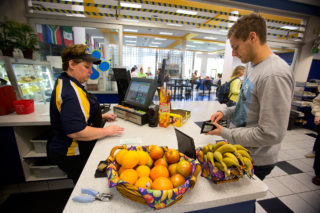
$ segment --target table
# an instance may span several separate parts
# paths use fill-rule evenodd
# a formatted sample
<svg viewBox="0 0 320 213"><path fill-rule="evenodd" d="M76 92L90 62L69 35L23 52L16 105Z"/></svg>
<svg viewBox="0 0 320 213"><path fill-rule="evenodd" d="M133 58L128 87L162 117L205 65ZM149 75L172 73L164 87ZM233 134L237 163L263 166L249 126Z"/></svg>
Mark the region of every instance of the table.
<svg viewBox="0 0 320 213"><path fill-rule="evenodd" d="M177 144L173 125L166 128L157 127L153 129L147 125L140 126L124 120L116 119L115 124L125 127L125 132L120 136L109 137L101 139L97 142L77 183L64 209L64 213L99 212L154 212L153 209L145 205L135 202L123 197L115 188L108 188L107 178L94 178L95 171L99 162L107 158L112 148L119 144L120 139L137 138L141 138L143 145L157 144L171 148L177 148ZM268 188L263 182L256 177L252 179L245 177L236 182L219 185L217 185L199 175L197 182L192 190L186 193L181 201L169 207L159 210L162 212L183 212L216 207L232 204L255 200L266 195ZM210 101L206 102L177 102L172 102L172 108L182 108L187 110L191 110L191 117L186 124L178 129L182 131L194 138L196 146L197 147L222 138L216 136L200 135L200 127L195 124L194 121L203 121L208 119L212 113L221 108L222 105L215 101ZM85 204L72 201L72 197L80 194L82 187L87 188L91 188L100 192L106 192L111 193L113 197L111 202L101 202L97 201Z"/></svg>

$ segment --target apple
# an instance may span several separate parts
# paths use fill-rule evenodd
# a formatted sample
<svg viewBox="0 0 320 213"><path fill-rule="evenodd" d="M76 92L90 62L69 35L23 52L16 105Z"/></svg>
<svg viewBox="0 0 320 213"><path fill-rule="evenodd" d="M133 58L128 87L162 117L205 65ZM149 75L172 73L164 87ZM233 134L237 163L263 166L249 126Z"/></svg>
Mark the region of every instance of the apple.
<svg viewBox="0 0 320 213"><path fill-rule="evenodd" d="M192 170L192 164L189 162L185 160L181 160L177 165L177 173L178 173L184 176L184 177L188 177L191 174Z"/></svg>
<svg viewBox="0 0 320 213"><path fill-rule="evenodd" d="M178 151L174 149L169 149L165 154L166 159L169 164L177 163L179 161L180 155Z"/></svg>
<svg viewBox="0 0 320 213"><path fill-rule="evenodd" d="M177 173L176 169L177 167L177 163L173 163L175 164L170 164L168 168L170 175L171 176L172 176Z"/></svg>
<svg viewBox="0 0 320 213"><path fill-rule="evenodd" d="M176 188L180 186L185 183L185 177L180 174L176 174L172 176L171 175L170 179L175 189Z"/></svg>
<svg viewBox="0 0 320 213"><path fill-rule="evenodd" d="M150 169L153 165L153 160L149 155L148 163L146 164Z"/></svg>
<svg viewBox="0 0 320 213"><path fill-rule="evenodd" d="M154 162L154 166L162 165L163 166L168 167L168 164L165 158L163 157L159 159Z"/></svg>

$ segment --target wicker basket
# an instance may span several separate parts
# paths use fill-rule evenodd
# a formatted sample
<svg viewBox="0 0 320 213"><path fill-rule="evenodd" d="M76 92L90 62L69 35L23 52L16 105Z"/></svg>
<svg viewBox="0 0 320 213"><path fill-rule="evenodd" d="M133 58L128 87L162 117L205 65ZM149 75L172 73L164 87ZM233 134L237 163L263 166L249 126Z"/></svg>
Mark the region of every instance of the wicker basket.
<svg viewBox="0 0 320 213"><path fill-rule="evenodd" d="M201 162L201 176L206 178L212 181L217 184L232 182L237 181L244 175L246 175L250 178L252 178L254 171L253 167L252 165L251 171L251 175L247 173L244 169L241 171L234 167L229 168L230 172L230 175L228 176L225 175L223 171L219 170L217 167L213 167L211 163L212 162L206 162L202 160L199 160L199 153L201 149L202 148L196 148L197 159ZM218 142L222 140L217 141Z"/></svg>
<svg viewBox="0 0 320 213"><path fill-rule="evenodd" d="M125 146L117 146L112 149L109 156L107 160L108 165L107 170L107 175L109 187L116 187L119 192L125 197L137 202L147 205L155 209L159 209L170 206L176 203L182 199L184 194L188 191L193 188L195 184L197 179L194 175L197 166L200 166L200 163L196 160L188 157L181 153L180 152L180 157L182 157L186 160L192 163L192 174L186 178L186 182L182 185L178 187L171 190L156 190L140 188L126 182L120 179L118 173L118 168L119 166L115 160L115 153L118 149L139 150L148 151L148 146L133 146L129 147ZM169 148L165 147L161 147L166 151Z"/></svg>

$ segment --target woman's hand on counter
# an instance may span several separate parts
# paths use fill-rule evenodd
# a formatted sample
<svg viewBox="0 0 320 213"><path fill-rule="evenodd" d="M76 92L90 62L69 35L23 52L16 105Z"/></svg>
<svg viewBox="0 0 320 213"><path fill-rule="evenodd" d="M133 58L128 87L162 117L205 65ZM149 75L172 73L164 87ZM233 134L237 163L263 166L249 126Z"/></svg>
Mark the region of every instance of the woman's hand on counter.
<svg viewBox="0 0 320 213"><path fill-rule="evenodd" d="M103 119L108 121L108 122L112 121L116 121L115 120L117 116L115 114L111 113L104 113L106 114L102 114L102 117Z"/></svg>
<svg viewBox="0 0 320 213"><path fill-rule="evenodd" d="M71 138L82 141L89 141L102 138L106 136L117 135L122 134L122 133L124 130L124 128L116 125L111 125L103 128L99 128L88 126L86 126L86 128L78 132L66 135L70 138Z"/></svg>
<svg viewBox="0 0 320 213"><path fill-rule="evenodd" d="M107 136L116 135L122 134L124 130L124 128L116 125L112 125L102 128L106 131L107 135L106 133Z"/></svg>

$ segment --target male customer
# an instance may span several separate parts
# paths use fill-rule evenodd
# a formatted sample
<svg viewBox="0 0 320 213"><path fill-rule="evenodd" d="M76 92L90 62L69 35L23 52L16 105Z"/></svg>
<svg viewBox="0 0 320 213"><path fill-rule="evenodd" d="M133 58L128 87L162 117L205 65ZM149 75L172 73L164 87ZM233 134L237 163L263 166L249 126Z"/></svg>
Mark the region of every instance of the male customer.
<svg viewBox="0 0 320 213"><path fill-rule="evenodd" d="M254 167L255 173L262 181L271 171L277 162L282 139L283 139L286 133L295 83L292 72L287 63L278 56L273 54L266 41L266 21L260 16L253 13L242 17L232 26L228 33L228 37L232 48L232 55L238 57L242 63L246 63L251 62L252 67L247 70L247 76L242 85L238 102L236 106L226 108L213 114L211 120L217 128L207 134L223 136L230 144L241 144L249 149L254 162ZM227 120L231 119L231 124L230 128L224 128L216 123L222 118Z"/></svg>

